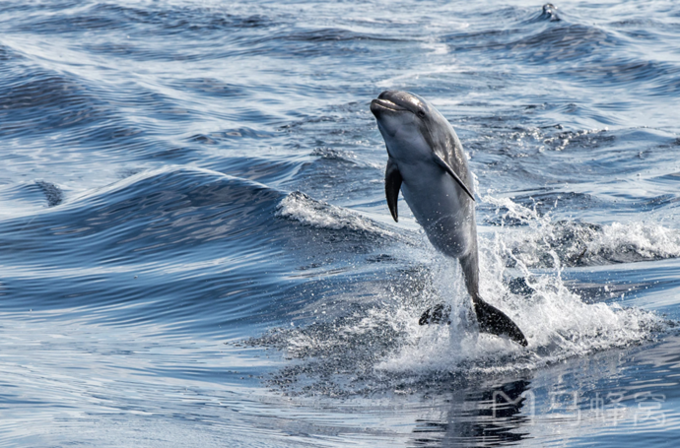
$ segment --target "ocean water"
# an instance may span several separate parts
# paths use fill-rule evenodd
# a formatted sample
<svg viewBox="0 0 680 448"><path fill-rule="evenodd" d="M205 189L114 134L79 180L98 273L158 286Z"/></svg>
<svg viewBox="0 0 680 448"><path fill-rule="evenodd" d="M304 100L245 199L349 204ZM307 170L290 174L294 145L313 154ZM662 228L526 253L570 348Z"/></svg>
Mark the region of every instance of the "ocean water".
<svg viewBox="0 0 680 448"><path fill-rule="evenodd" d="M0 2L0 446L223 446L236 447L671 446L680 436L680 69L680 4L671 0L538 2L486 1L221 2L216 0L100 1ZM476 180L482 296L514 318L529 340L528 348L475 331L457 263L436 253L402 201L400 224L392 222L383 193L384 144L369 108L370 100L386 89L408 90L427 98L451 121L468 153ZM455 309L451 326L417 326L423 309L443 301Z"/></svg>

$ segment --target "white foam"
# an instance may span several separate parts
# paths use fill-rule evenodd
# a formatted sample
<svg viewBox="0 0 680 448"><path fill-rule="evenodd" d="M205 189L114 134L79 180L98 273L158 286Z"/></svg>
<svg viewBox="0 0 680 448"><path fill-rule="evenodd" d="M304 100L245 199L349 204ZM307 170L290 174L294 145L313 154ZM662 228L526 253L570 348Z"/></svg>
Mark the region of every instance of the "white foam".
<svg viewBox="0 0 680 448"><path fill-rule="evenodd" d="M657 223L635 222L622 223L616 222L599 226L591 226L575 222L555 222L549 214L542 216L535 210L515 203L509 198L494 198L487 195L482 200L497 207L497 214L502 209L507 210L502 218L516 220L527 226L504 233L503 240L507 254L526 267L543 267L540 259L554 248L564 251L562 258L566 257L572 260L588 258L594 256L609 258L613 261L629 261L620 259L625 256L631 261L640 261L680 257L680 230L663 226ZM574 231L578 238L574 241L565 241L562 237L565 230Z"/></svg>
<svg viewBox="0 0 680 448"><path fill-rule="evenodd" d="M605 247L616 248L626 246L632 247L642 256L648 258L667 258L680 256L680 230L669 228L657 224L639 223L641 222L622 224L617 222L604 226L601 236L596 240L587 244L596 247Z"/></svg>
<svg viewBox="0 0 680 448"><path fill-rule="evenodd" d="M484 201L504 207L513 218L522 220L528 225L510 232L497 232L490 238L480 237L480 289L483 298L509 315L523 331L529 342L528 348L522 348L512 342L471 330L462 310L469 309L469 298L462 287L463 283L456 262L440 255L432 265L433 278L447 279L436 287L439 300L453 306L452 326L418 326L414 316L405 317L408 337L397 351L379 363L376 368L391 371L429 372L459 370L493 372L508 370L533 369L565 359L615 347L629 346L651 338L659 331L668 327L668 321L653 312L637 308L623 308L617 304L596 303L588 304L566 287L561 275L562 269L558 254L543 242L544 236L555 228L549 216L540 216L536 211L504 199L486 197ZM597 236L588 243L591 250L598 251L604 246L612 250L629 250L632 246L640 254L651 257L666 256L680 256L680 232L657 225L638 223L614 223L602 227ZM507 268L507 257L515 257L519 269L534 292L531 296L513 294L503 281ZM550 255L554 261L554 271L540 275L530 271L523 259L535 260L538 252ZM522 248L519 258L512 250ZM393 313L396 319L401 314Z"/></svg>
<svg viewBox="0 0 680 448"><path fill-rule="evenodd" d="M315 200L303 193L295 191L289 194L277 205L276 212L276 216L297 221L305 225L322 229L363 231L380 234L392 237L393 233L386 229L382 228L369 219L363 217L355 212L320 201Z"/></svg>

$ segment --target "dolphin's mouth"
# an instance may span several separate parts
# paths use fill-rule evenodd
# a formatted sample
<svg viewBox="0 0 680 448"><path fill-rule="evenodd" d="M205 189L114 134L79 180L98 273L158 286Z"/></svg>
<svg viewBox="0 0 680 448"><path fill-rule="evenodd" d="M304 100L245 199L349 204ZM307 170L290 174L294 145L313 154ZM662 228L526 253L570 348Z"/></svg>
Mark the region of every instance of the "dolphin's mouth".
<svg viewBox="0 0 680 448"><path fill-rule="evenodd" d="M371 103L370 108L374 115L377 113L387 110L392 111L404 111L409 109L404 108L393 102L385 99L377 98L379 99L374 99Z"/></svg>

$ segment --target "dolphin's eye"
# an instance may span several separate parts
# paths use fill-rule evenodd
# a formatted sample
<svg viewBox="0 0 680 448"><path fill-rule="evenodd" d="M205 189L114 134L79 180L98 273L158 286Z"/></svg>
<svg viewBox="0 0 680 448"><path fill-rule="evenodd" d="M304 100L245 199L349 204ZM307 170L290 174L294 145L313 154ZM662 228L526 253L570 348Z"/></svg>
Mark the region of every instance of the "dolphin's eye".
<svg viewBox="0 0 680 448"><path fill-rule="evenodd" d="M417 112L417 116L421 118L425 118L426 115L424 111L422 110L418 110Z"/></svg>

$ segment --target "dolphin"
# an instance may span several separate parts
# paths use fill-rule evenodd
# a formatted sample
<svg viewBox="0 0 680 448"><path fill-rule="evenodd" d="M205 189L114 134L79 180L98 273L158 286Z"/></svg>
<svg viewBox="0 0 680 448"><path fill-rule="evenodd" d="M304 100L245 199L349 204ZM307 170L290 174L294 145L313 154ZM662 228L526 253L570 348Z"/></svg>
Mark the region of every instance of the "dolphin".
<svg viewBox="0 0 680 448"><path fill-rule="evenodd" d="M385 190L388 207L394 220L398 222L398 195L400 190L419 224L423 227L428 238L435 248L447 256L458 259L461 265L467 290L472 300L480 331L509 338L523 346L527 346L527 340L517 325L504 313L486 302L480 297L477 237L472 176L461 144L451 124L429 102L414 94L402 91L385 91L372 101L370 107L386 144L388 159L385 174ZM440 304L424 312L419 321L421 325L448 319L450 308Z"/></svg>

